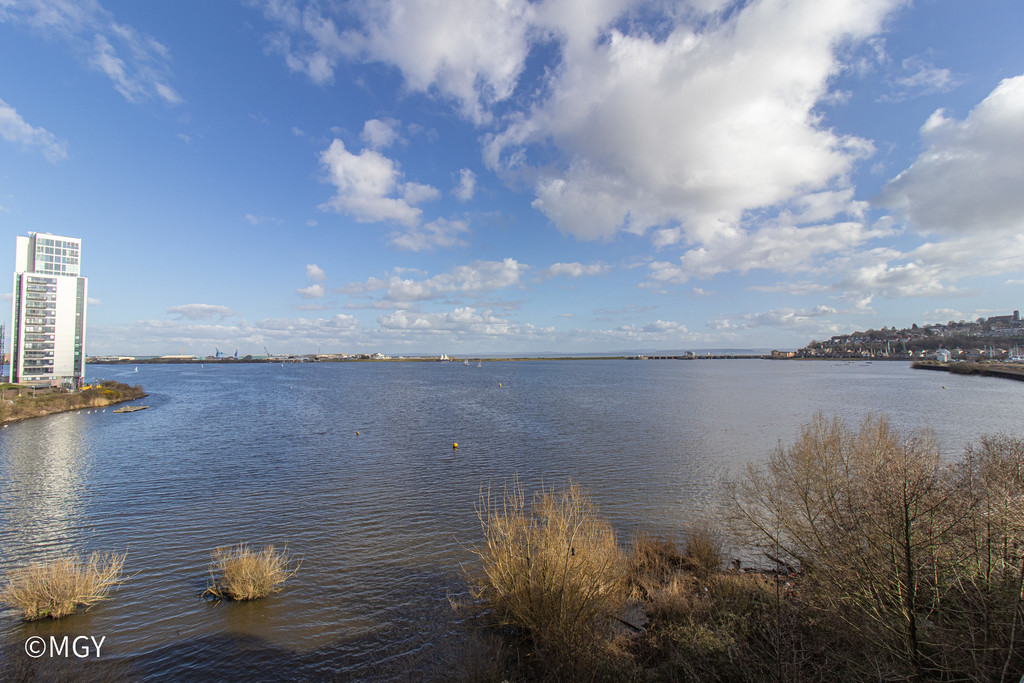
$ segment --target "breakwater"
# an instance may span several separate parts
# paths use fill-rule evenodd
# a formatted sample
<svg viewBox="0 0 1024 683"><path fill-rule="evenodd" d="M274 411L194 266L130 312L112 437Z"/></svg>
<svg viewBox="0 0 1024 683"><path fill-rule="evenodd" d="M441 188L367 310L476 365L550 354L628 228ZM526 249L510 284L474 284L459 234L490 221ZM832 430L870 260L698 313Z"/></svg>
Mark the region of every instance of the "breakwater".
<svg viewBox="0 0 1024 683"><path fill-rule="evenodd" d="M976 375L997 377L1024 381L1024 365L1018 364L988 363L979 363L965 362L947 363L936 361L922 361L911 364L913 368L919 369L943 371L959 375Z"/></svg>

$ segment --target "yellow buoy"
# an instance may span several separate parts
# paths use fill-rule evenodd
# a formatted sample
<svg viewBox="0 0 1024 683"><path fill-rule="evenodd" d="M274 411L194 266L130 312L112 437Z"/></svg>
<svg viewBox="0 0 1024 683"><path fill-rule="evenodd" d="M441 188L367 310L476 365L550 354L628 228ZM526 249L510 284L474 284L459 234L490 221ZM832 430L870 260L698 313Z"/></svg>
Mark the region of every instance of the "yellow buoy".
<svg viewBox="0 0 1024 683"><path fill-rule="evenodd" d="M355 433L356 436L359 436L361 432L357 431Z"/></svg>
<svg viewBox="0 0 1024 683"><path fill-rule="evenodd" d="M453 449L458 449L459 446L457 442L453 443Z"/></svg>

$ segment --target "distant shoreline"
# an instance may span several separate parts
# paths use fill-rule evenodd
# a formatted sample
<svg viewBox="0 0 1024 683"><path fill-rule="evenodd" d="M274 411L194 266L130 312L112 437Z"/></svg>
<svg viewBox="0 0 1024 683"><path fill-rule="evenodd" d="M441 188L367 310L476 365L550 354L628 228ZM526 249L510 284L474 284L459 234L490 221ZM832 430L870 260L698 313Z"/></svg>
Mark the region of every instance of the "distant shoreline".
<svg viewBox="0 0 1024 683"><path fill-rule="evenodd" d="M442 362L437 357L339 358L311 359L299 357L279 358L246 358L196 359L174 358L134 358L130 360L89 360L87 365L168 365L187 364L191 365L276 364L358 363L443 363L462 364L468 361L470 364L500 362L545 361L626 360L778 360L801 361L855 361L859 362L890 361L911 362L907 357L880 357L866 358L859 356L787 357L761 353L717 353L699 354L671 354L610 355L600 356L488 356L454 357Z"/></svg>

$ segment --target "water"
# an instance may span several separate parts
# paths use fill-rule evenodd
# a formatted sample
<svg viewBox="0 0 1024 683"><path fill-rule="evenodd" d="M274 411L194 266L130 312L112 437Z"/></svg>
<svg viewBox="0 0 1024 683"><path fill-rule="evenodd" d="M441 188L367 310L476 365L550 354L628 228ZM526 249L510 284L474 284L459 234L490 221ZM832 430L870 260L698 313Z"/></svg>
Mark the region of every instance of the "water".
<svg viewBox="0 0 1024 683"><path fill-rule="evenodd" d="M737 361L578 361L485 362L481 368L453 363L382 363L141 366L137 374L122 366L91 366L92 376L144 384L150 409L132 414L68 413L11 425L0 432L0 572L55 552L128 551L129 580L104 604L61 621L24 623L10 610L0 610L0 640L14 658L29 635L106 635L102 658L130 679L171 680L193 677L257 680L391 677L437 664L461 638L447 599L465 592L458 570L481 535L474 508L482 487L497 487L516 474L528 489L574 480L588 489L625 539L639 527L677 535L697 516L712 509L721 477L791 441L818 409L857 424L868 412L885 413L901 430L930 425L951 458L982 433L1020 434L1024 382L913 370L905 363ZM202 601L211 549L240 542L286 545L303 563L281 594L245 605Z"/></svg>

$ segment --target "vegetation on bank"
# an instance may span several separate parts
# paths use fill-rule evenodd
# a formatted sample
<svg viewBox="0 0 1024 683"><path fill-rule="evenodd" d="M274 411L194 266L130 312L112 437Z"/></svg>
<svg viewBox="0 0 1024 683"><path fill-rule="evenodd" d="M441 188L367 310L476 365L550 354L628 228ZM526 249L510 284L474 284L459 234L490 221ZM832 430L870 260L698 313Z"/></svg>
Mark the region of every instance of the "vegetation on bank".
<svg viewBox="0 0 1024 683"><path fill-rule="evenodd" d="M34 390L26 386L9 384L0 387L0 424L62 412L103 407L148 396L140 385L132 386L114 381L107 381L75 392L44 388Z"/></svg>
<svg viewBox="0 0 1024 683"><path fill-rule="evenodd" d="M72 614L81 606L88 608L107 598L109 592L123 581L122 572L126 554L111 554L93 553L88 560L72 555L66 555L44 563L33 563L27 567L13 570L7 574L5 584L0 589L0 602L8 605L21 613L24 620L29 621L47 618L58 619Z"/></svg>
<svg viewBox="0 0 1024 683"><path fill-rule="evenodd" d="M722 570L722 555L707 529L691 533L683 551L673 541L640 536L627 554L613 543L589 543L583 530L608 528L584 493L572 486L564 493L543 492L528 509L517 490L500 508L481 515L486 543L476 550L482 570L468 573L475 604L464 605L487 638L494 665L484 678L522 680L843 681L880 680L1018 681L1024 671L1024 438L984 437L955 462L945 463L928 433L900 434L883 418L869 418L856 430L818 415L791 447L779 447L762 466L751 466L743 477L727 486L723 534L736 547L754 549L774 565L771 571ZM557 501L575 501L570 506L569 524ZM620 592L624 566L628 599ZM517 604L546 603L524 611ZM535 612L554 615L538 621Z"/></svg>
<svg viewBox="0 0 1024 683"><path fill-rule="evenodd" d="M281 590L284 583L298 571L298 564L285 549L278 550L271 544L257 551L244 544L230 547L219 547L213 552L210 570L210 582L203 594L219 599L227 599L241 601L259 599Z"/></svg>

